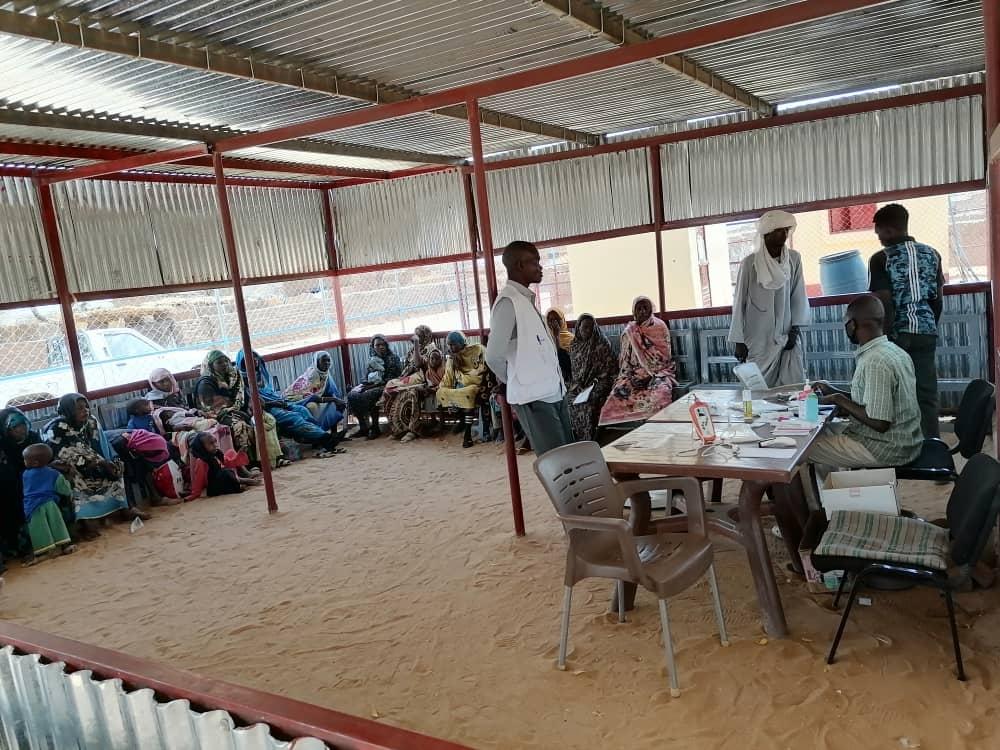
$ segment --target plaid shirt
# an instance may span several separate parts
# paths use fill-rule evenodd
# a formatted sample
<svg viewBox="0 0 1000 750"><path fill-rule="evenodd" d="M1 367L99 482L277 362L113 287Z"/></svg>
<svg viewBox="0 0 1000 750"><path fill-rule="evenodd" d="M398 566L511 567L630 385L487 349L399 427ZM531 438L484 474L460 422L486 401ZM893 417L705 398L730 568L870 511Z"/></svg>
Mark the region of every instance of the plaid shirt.
<svg viewBox="0 0 1000 750"><path fill-rule="evenodd" d="M886 432L881 433L852 418L844 433L863 444L883 466L902 466L916 459L920 452L922 441L919 407L916 398L915 376L911 358L907 353L889 341L886 336L881 336L860 347L856 353L856 368L851 384L851 400L864 407L869 418L889 422L891 426Z"/></svg>

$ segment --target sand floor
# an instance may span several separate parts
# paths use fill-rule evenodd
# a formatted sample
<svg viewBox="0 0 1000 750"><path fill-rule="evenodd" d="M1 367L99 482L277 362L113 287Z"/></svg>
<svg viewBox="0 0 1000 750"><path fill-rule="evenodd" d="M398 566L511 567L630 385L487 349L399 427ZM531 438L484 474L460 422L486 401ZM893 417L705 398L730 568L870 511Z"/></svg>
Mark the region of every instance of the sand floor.
<svg viewBox="0 0 1000 750"><path fill-rule="evenodd" d="M723 649L715 638L709 593L704 582L673 602L671 610L683 696L672 700L666 687L655 599L640 591L637 609L623 626L605 614L610 583L585 582L576 588L569 671L554 666L565 549L560 528L531 470L531 457L520 458L528 537L513 537L502 451L493 445L462 451L457 437L401 446L387 441L348 444L350 455L308 461L276 473L281 512L269 518L261 491L161 510L137 535L116 527L76 555L8 573L0 617L210 675L484 748L925 748L996 748L1000 714L993 683L1000 643L999 590L959 595L959 617L969 683L955 681L943 602L930 590L873 595L873 606L856 608L835 666L826 667L824 657L838 619L827 595L810 595L801 584L778 575L792 637L764 640L744 552L728 543L717 544L717 563L733 646ZM942 516L948 488L904 482L904 505L932 516Z"/></svg>

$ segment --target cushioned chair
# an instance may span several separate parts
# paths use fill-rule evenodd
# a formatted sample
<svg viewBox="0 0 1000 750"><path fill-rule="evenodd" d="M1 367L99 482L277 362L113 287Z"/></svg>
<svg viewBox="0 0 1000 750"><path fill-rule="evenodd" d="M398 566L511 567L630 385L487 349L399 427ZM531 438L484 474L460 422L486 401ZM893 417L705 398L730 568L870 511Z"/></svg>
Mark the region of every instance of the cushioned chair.
<svg viewBox="0 0 1000 750"><path fill-rule="evenodd" d="M985 453L974 454L958 478L947 505L948 529L914 518L856 511L834 511L828 522L822 510L813 515L806 533L808 546L819 540L813 547L812 563L820 571L845 570L834 603L836 609L849 575L853 580L851 592L826 662L832 664L854 602L861 587L871 578L891 577L937 588L943 592L949 618L959 681L965 679L951 593L969 582L972 570L988 542L1000 510L1000 463Z"/></svg>
<svg viewBox="0 0 1000 750"><path fill-rule="evenodd" d="M937 438L924 439L920 456L908 465L897 468L897 476L902 479L937 481L953 481L956 476L953 454L959 453L967 459L980 452L991 426L995 405L995 387L986 380L973 380L964 391L954 425L955 434L959 442L951 448L944 441Z"/></svg>
<svg viewBox="0 0 1000 750"><path fill-rule="evenodd" d="M536 460L533 469L545 488L568 535L569 547L567 554L558 666L565 667L573 586L582 579L594 577L616 580L618 587L619 622L624 622L623 582L636 583L654 593L658 597L664 649L673 696L680 694L670 630L667 599L687 589L707 573L712 594L721 643L729 645L713 562L712 546L707 534L704 505L700 482L693 478L662 478L615 482L611 476L598 444L594 442L581 442L554 449ZM625 500L631 496L652 490L682 491L685 496L688 520L687 533L662 533L653 521L655 533L638 537L623 516Z"/></svg>

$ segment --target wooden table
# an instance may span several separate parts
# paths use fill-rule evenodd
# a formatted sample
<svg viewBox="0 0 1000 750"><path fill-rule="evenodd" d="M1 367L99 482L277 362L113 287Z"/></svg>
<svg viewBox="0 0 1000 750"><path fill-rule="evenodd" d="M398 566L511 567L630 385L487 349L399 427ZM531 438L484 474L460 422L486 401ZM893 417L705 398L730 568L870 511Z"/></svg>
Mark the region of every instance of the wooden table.
<svg viewBox="0 0 1000 750"><path fill-rule="evenodd" d="M766 632L773 637L787 636L787 626L761 523L762 505L765 494L773 496L770 509L775 516L793 563L799 565L798 548L808 514L798 468L804 461L807 450L820 432L819 427L806 436L795 437L796 445L789 456L764 458L739 455L739 448L757 447L756 443L739 444L735 451L722 448L703 448L693 439L691 422L648 422L605 447L603 453L613 475L620 480L633 479L640 475L689 476L701 479L733 479L742 481L738 505L727 512L709 513L709 530L741 543L746 550ZM648 494L631 497L630 524L637 535L650 533L651 506ZM675 516L666 522L680 531L686 530L686 516ZM770 437L773 427L765 426L754 431L763 439ZM719 424L719 432L726 430L726 424Z"/></svg>

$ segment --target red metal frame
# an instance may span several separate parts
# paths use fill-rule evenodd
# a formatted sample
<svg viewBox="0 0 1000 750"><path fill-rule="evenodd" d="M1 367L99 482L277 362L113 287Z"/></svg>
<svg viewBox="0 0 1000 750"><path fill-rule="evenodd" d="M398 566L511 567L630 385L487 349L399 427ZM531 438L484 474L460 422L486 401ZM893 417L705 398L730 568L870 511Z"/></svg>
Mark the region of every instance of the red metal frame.
<svg viewBox="0 0 1000 750"><path fill-rule="evenodd" d="M44 183L52 183L99 177L145 167L183 161L208 155L208 148L205 143L128 156L113 160L61 171L41 178Z"/></svg>
<svg viewBox="0 0 1000 750"><path fill-rule="evenodd" d="M125 182L148 182L170 184L182 184L215 185L214 176L173 173L147 172L127 172L123 173L105 175L94 179ZM226 178L226 185L271 188L326 189L363 182L370 180L345 180L334 182L319 182L304 180L283 180L232 176ZM24 177L36 179L67 171L58 167L40 166L16 166L0 164L0 176Z"/></svg>
<svg viewBox="0 0 1000 750"><path fill-rule="evenodd" d="M665 311L667 306L665 288L663 248L661 235L664 213L664 206L662 188L662 182L661 161L659 148L651 146L648 151L650 174L650 188L654 230L658 291L659 311Z"/></svg>
<svg viewBox="0 0 1000 750"><path fill-rule="evenodd" d="M397 102L379 105L283 127L222 139L215 145L219 151L226 152L321 134L346 128L378 122L498 95L618 67L695 48L723 42L839 14L884 4L892 0L811 0L786 6L655 38L645 42L577 58Z"/></svg>
<svg viewBox="0 0 1000 750"><path fill-rule="evenodd" d="M478 274L478 264L477 257L481 250L479 243L479 237L471 174L463 174L463 185L467 216L467 224L469 229L470 241L471 268L476 301L477 317L481 338L485 340L486 332L481 297L481 292Z"/></svg>
<svg viewBox="0 0 1000 750"><path fill-rule="evenodd" d="M69 289L64 257L61 246L55 209L49 185L36 181L43 231L48 249L53 277L63 318L65 338L77 393L86 393L86 379L72 306L74 301Z"/></svg>
<svg viewBox="0 0 1000 750"><path fill-rule="evenodd" d="M262 723L274 728L276 734L291 738L314 737L339 750L471 750L462 745L273 694L187 672L131 655L49 634L11 622L0 622L0 643L10 646L23 653L40 655L50 662L62 662L72 671L90 670L97 679L119 679L129 688L148 688L170 700L187 700L198 710L224 710L247 725Z"/></svg>
<svg viewBox="0 0 1000 750"><path fill-rule="evenodd" d="M246 365L257 446L257 452L264 481L268 513L275 513L278 509L267 447L263 409L256 377L250 373L253 366L252 347L247 314L243 294L237 247L225 179L224 167L221 153L215 152L213 156L216 179L216 190L218 206L223 229L224 244L227 254L232 282L235 306L240 327L242 348L247 358Z"/></svg>
<svg viewBox="0 0 1000 750"><path fill-rule="evenodd" d="M469 98L466 103L470 129L470 140L473 163L473 183L481 248L493 248L493 244L487 185L485 175L479 108L477 99ZM504 446L515 531L516 536L522 537L526 533L516 453L513 437L513 419L511 409L505 398L500 398L502 426L504 434ZM495 266L495 256L493 252L484 252L484 257L489 300L491 305L496 301L498 294Z"/></svg>
<svg viewBox="0 0 1000 750"><path fill-rule="evenodd" d="M338 335L341 340L346 339L346 317L343 302L340 280L338 275L339 263L339 255L337 249L336 233L331 198L329 191L322 191L322 201L324 226L330 265L334 273L331 278L331 282L338 328ZM349 388L353 376L350 357L347 352L341 347L342 366L345 388Z"/></svg>
<svg viewBox="0 0 1000 750"><path fill-rule="evenodd" d="M987 145L991 135L1000 124L1000 0L982 0L985 46L985 68L986 72L984 117L985 141ZM995 287L1000 269L1000 160L990 163L987 158L987 183L990 229L990 277L993 281L993 353L990 364L991 368L1000 368L997 360L1000 356L1000 327L997 323L997 317L1000 313L1000 294ZM995 447L996 454L1000 457L1000 442ZM998 392L997 400L1000 407L1000 392ZM996 411L1000 421L1000 408ZM996 429L994 435L1000 434Z"/></svg>

